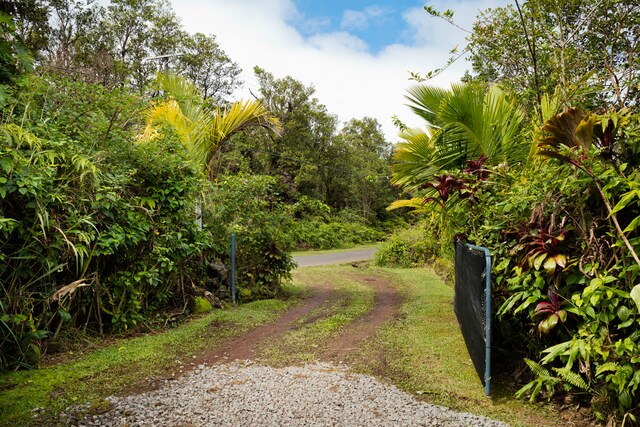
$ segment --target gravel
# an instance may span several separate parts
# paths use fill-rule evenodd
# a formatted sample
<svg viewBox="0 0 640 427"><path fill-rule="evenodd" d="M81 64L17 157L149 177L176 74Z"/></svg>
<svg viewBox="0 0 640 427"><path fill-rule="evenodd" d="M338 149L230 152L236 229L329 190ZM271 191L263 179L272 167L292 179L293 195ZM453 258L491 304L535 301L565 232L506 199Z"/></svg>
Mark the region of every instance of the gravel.
<svg viewBox="0 0 640 427"><path fill-rule="evenodd" d="M483 417L421 402L396 387L369 376L351 373L346 367L322 363L277 369L247 361L236 362L212 366L201 366L176 380L169 380L159 389L145 393L121 398L109 397L111 408L109 412L90 416L73 425L84 426L115 426L119 427L150 426L290 426L508 426L506 424Z"/></svg>

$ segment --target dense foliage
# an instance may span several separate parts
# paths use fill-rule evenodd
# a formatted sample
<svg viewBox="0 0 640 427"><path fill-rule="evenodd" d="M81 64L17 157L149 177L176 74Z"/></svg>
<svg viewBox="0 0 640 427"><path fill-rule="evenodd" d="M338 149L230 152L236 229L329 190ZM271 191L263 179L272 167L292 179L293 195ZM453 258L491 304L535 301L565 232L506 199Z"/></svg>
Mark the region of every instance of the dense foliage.
<svg viewBox="0 0 640 427"><path fill-rule="evenodd" d="M596 5L579 2L531 2L487 11L480 16L472 35L470 48L476 74L466 86L455 87L449 93L422 85L412 88L409 97L416 111L436 132L405 131L405 142L396 146L393 181L403 186L413 199L397 201L391 207L411 207L428 215L425 242L433 239L440 244L413 243L411 247L429 247L424 256L451 258L453 238L462 238L491 249L494 260L492 273L499 361L519 359L530 368L532 380L523 386L517 395L550 398L567 393L591 408L595 417L621 423L637 421L640 414L640 207L640 132L640 115L623 106L633 104L637 68L624 58L633 50L637 20L628 4L614 10L631 21L619 20L620 31L603 38L585 29L600 25L593 17ZM578 60L581 67L598 67L587 59L593 47L616 57L600 75L594 71L586 81L581 78L590 70L568 65ZM514 91L514 96L502 98L503 107L490 99L494 86L483 92L481 84L489 80ZM563 31L573 22L576 29L571 39L550 40L548 35L568 37ZM574 104L601 108L597 113L566 106ZM431 14L451 19L451 14L429 10ZM614 11L598 9L607 19ZM503 139L493 137L483 129L490 129ZM482 96L473 94L478 86ZM514 59L502 62L506 55Z"/></svg>
<svg viewBox="0 0 640 427"><path fill-rule="evenodd" d="M187 35L166 0L114 0L106 5L79 1L37 0L26 2L8 0L0 3L0 176L0 370L37 366L42 351L51 351L78 334L109 334L150 327L230 299L230 235L236 236L238 298L242 301L277 296L294 265L289 252L296 248L333 248L380 240L382 223L391 216L383 209L393 196L388 181L389 148L375 119L351 120L339 133L337 119L313 96L313 90L289 77L280 80L263 70L255 70L263 85L263 100L228 102L240 70L217 45L213 36ZM171 72L156 73L158 62Z"/></svg>
<svg viewBox="0 0 640 427"><path fill-rule="evenodd" d="M422 84L411 89L409 97L416 111L435 131L405 130L405 142L396 146L393 181L404 187L412 199L393 202L392 208L413 207L416 213L427 213L426 243L437 255L451 260L453 238L462 238L491 249L494 261L492 274L498 349L503 361L519 359L530 374L517 395L532 399L570 394L570 399L589 406L596 417L612 425L639 422L640 397L640 127L640 114L635 111L638 79L635 52L638 41L638 6L633 2L594 2L554 0L520 2L480 13L469 38L473 72L465 77L467 84L446 93ZM492 115L473 112L496 110L497 102L487 100L496 85L510 91L505 108ZM486 128L503 137L503 152L486 149L501 139L487 138ZM453 12L426 7L428 13L453 23ZM478 87L485 97L472 95Z"/></svg>
<svg viewBox="0 0 640 427"><path fill-rule="evenodd" d="M442 219L438 227L430 230L440 242L451 242L455 236L464 236L470 241L490 248L494 259L493 289L498 318L499 345L509 354L520 354L537 377L518 393L534 398L542 392L549 398L555 393L573 391L582 395L597 417L617 416L635 419L640 401L640 287L638 280L640 276L640 204L638 159L640 146L640 117L625 111L603 115L587 114L578 109L572 109L547 121L536 141L537 154L529 163L489 165L482 160L469 162L467 169L446 171L437 176L420 199L424 205L420 208ZM440 256L451 257L450 248L431 245Z"/></svg>

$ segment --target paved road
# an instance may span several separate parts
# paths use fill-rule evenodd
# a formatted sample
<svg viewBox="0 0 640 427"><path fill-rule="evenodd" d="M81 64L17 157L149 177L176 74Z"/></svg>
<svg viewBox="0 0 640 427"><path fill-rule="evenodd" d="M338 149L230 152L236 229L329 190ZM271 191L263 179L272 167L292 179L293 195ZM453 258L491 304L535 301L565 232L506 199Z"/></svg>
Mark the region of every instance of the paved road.
<svg viewBox="0 0 640 427"><path fill-rule="evenodd" d="M303 255L294 256L293 260L298 263L298 267L304 267L324 265L339 264L371 259L377 248L367 248L365 249L346 250L344 251L327 253L323 254Z"/></svg>

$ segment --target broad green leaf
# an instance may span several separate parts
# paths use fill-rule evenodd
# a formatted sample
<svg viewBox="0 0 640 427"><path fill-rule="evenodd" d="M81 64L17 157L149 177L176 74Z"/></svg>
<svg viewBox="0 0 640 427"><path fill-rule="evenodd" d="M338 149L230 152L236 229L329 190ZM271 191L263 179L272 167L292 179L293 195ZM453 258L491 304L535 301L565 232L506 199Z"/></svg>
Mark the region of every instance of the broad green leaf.
<svg viewBox="0 0 640 427"><path fill-rule="evenodd" d="M640 310L640 284L635 286L633 286L635 287L631 290L630 295L633 300L636 304L639 310Z"/></svg>
<svg viewBox="0 0 640 427"><path fill-rule="evenodd" d="M618 325L617 329L622 329L631 326L634 322L635 319L633 318L629 318L629 319L619 325Z"/></svg>
<svg viewBox="0 0 640 427"><path fill-rule="evenodd" d="M618 397L618 400L621 406L625 409L626 409L630 408L632 404L632 400L631 396L628 391L622 391Z"/></svg>
<svg viewBox="0 0 640 427"><path fill-rule="evenodd" d="M623 322L627 321L630 315L630 310L625 306L620 306L617 311L617 315L619 319Z"/></svg>
<svg viewBox="0 0 640 427"><path fill-rule="evenodd" d="M632 190L632 191L625 193L619 201L614 207L612 210L611 215L625 208L633 199L637 197L640 198L640 190Z"/></svg>
<svg viewBox="0 0 640 427"><path fill-rule="evenodd" d="M536 255L533 260L533 267L537 270L539 270L542 265L544 261L547 257L547 254L545 253L541 253L543 254Z"/></svg>
<svg viewBox="0 0 640 427"><path fill-rule="evenodd" d="M596 314L594 308L590 306L586 306L588 307L585 307L585 314L586 314L592 318L595 318L596 316Z"/></svg>
<svg viewBox="0 0 640 427"><path fill-rule="evenodd" d="M71 314L67 311L61 308L59 308L58 311L58 313L60 316L64 321L70 321L71 319Z"/></svg>
<svg viewBox="0 0 640 427"><path fill-rule="evenodd" d="M556 262L553 257L550 257L545 260L543 267L548 274L552 274L555 272L556 266Z"/></svg>
<svg viewBox="0 0 640 427"><path fill-rule="evenodd" d="M559 317L560 321L564 323L566 321L567 317L567 311L565 310L560 310L556 313Z"/></svg>
<svg viewBox="0 0 640 427"><path fill-rule="evenodd" d="M554 360L559 356L563 354L568 350L569 350L572 344L572 341L568 341L561 343L548 348L542 351L542 353L548 353L540 362L542 364L546 364Z"/></svg>

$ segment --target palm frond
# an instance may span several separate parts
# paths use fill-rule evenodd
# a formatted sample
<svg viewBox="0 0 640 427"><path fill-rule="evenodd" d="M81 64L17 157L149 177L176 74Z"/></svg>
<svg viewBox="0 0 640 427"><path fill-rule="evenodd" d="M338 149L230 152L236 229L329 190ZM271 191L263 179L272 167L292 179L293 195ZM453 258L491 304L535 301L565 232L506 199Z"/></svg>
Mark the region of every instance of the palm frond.
<svg viewBox="0 0 640 427"><path fill-rule="evenodd" d="M397 145L394 154L394 159L392 183L413 191L420 185L431 180L434 174L441 170L464 168L468 161L485 155L490 163L517 162L527 159L530 149L521 132L524 124L525 114L512 97L508 96L495 85L486 90L483 87L463 84L453 84L450 90L424 85L416 85L409 88L407 98L413 111L428 123L428 132L413 130L400 135L405 141Z"/></svg>
<svg viewBox="0 0 640 427"><path fill-rule="evenodd" d="M263 107L259 101L236 101L228 107L218 107L208 114L208 119L199 122L195 131L196 137L192 138L192 144L190 148L195 158L200 162L207 163L212 152L222 143L228 140L233 134L252 127L262 127L279 136L282 128L279 120Z"/></svg>
<svg viewBox="0 0 640 427"><path fill-rule="evenodd" d="M434 86L420 85L413 85L408 90L408 94L405 98L410 101L409 106L413 112L424 119L429 124L433 126L439 126L437 114L444 99L448 98L450 95L450 91Z"/></svg>
<svg viewBox="0 0 640 427"><path fill-rule="evenodd" d="M250 127L262 127L274 133L279 134L281 130L280 122L257 101L236 102L227 107L210 108L203 100L197 88L186 78L169 73L158 73L157 82L159 86L165 93L164 99L151 105L145 112L145 127L139 139L147 142L155 139L163 126L171 126L177 134L193 159L207 168L212 154L222 142L226 141L235 133Z"/></svg>
<svg viewBox="0 0 640 427"><path fill-rule="evenodd" d="M412 189L426 182L430 181L437 168L433 162L436 151L431 136L426 132L420 129L407 129L399 135L406 141L395 145L393 156L394 162L392 166L392 170L393 174L391 180L394 185Z"/></svg>
<svg viewBox="0 0 640 427"><path fill-rule="evenodd" d="M414 198L407 200L399 200L395 201L389 205L386 209L389 211L396 209L403 208L407 207L417 209L423 208L423 198Z"/></svg>

